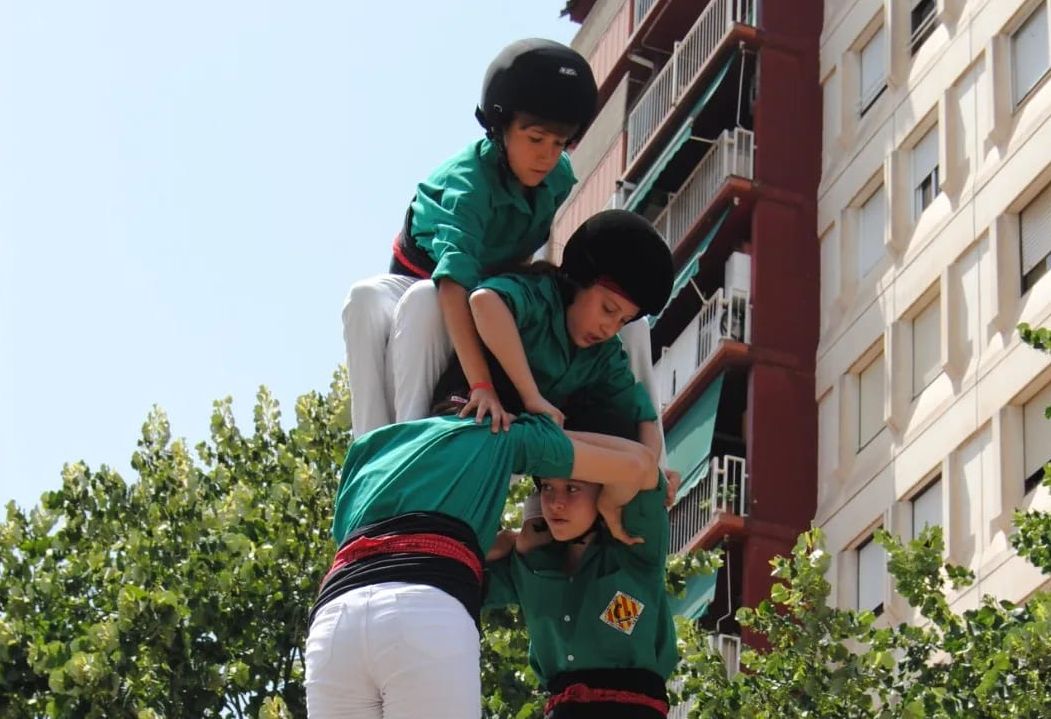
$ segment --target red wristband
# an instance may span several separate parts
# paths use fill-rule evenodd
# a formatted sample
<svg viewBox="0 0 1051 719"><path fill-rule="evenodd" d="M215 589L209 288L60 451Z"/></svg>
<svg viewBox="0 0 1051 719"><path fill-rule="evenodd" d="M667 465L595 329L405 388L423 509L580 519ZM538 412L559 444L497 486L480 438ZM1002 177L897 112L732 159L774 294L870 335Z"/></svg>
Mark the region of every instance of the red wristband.
<svg viewBox="0 0 1051 719"><path fill-rule="evenodd" d="M494 385L490 382L477 382L470 385L469 389L472 392L477 389L494 390Z"/></svg>

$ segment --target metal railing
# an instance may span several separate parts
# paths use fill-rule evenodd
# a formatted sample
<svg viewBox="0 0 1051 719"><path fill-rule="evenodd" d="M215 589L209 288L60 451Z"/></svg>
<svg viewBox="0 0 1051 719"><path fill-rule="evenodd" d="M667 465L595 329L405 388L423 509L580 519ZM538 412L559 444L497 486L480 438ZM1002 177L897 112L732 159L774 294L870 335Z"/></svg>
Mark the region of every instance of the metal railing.
<svg viewBox="0 0 1051 719"><path fill-rule="evenodd" d="M676 398L715 353L723 340L730 339L746 343L750 342L750 299L748 290L733 289L728 292L720 287L711 297L705 300L699 313L669 346L663 348L661 356L655 364L654 371L660 385L660 401L662 409Z"/></svg>
<svg viewBox="0 0 1051 719"><path fill-rule="evenodd" d="M689 547L692 540L721 514L731 514L744 517L748 514L748 478L744 458L728 455L710 458L710 469L708 475L693 487L669 512L670 530L669 553L677 553Z"/></svg>
<svg viewBox="0 0 1051 719"><path fill-rule="evenodd" d="M627 164L630 165L706 66L723 40L736 24L756 25L759 0L712 0L681 40L675 43L672 56L644 92L629 115L627 131ZM637 25L652 3L637 2L635 8ZM645 4L643 15L639 16L639 8Z"/></svg>
<svg viewBox="0 0 1051 719"><path fill-rule="evenodd" d="M633 19L632 29L638 28L649 12L656 3L656 0L634 0Z"/></svg>
<svg viewBox="0 0 1051 719"><path fill-rule="evenodd" d="M736 176L751 180L754 175L754 158L755 150L754 133L741 127L723 131L680 188L670 199L667 205L654 221L654 225L662 234L673 251L708 207L728 177Z"/></svg>

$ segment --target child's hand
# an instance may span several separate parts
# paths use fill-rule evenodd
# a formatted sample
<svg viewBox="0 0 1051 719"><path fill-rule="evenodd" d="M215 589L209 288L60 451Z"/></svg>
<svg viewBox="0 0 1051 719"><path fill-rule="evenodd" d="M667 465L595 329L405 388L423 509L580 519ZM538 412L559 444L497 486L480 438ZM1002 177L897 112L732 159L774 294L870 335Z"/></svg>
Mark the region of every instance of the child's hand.
<svg viewBox="0 0 1051 719"><path fill-rule="evenodd" d="M535 397L523 401L523 406L525 410L534 414L546 414L561 428L564 423L565 417L563 413L540 395L538 393Z"/></svg>
<svg viewBox="0 0 1051 719"><path fill-rule="evenodd" d="M667 481L665 502L665 506L669 508L673 506L679 488L681 484L681 473L676 470L664 467L663 472Z"/></svg>
<svg viewBox="0 0 1051 719"><path fill-rule="evenodd" d="M597 508L612 536L628 546L645 543L644 539L640 537L634 537L627 534L622 522L622 515L623 505L611 499L611 493L602 490L597 497Z"/></svg>
<svg viewBox="0 0 1051 719"><path fill-rule="evenodd" d="M553 538L548 528L546 523L542 518L526 520L523 524L522 530L518 534L515 544L515 551L519 554L527 554L531 551L552 542Z"/></svg>
<svg viewBox="0 0 1051 719"><path fill-rule="evenodd" d="M509 555L512 550L515 546L518 532L511 529L504 529L498 533L494 542L485 557L485 562L491 562L499 560Z"/></svg>
<svg viewBox="0 0 1051 719"><path fill-rule="evenodd" d="M510 424L514 419L514 415L504 410L497 394L493 389L478 387L471 392L469 401L459 413L459 417L467 417L474 411L476 423L481 423L486 415L491 415L491 431L495 433L509 430Z"/></svg>

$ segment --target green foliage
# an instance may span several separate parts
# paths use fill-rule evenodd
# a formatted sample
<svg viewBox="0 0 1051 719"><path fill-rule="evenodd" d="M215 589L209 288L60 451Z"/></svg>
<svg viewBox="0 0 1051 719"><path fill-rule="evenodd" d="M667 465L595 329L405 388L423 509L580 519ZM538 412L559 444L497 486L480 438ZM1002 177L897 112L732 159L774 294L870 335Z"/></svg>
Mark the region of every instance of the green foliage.
<svg viewBox="0 0 1051 719"><path fill-rule="evenodd" d="M344 419L349 398L344 375L337 375L327 395L305 394L296 402L296 426L288 431L281 428L279 407L265 387L257 395L252 436L246 436L234 425L229 398L215 403L209 440L190 451L183 440L172 440L165 413L155 408L146 421L131 464L139 477L130 484L107 466L93 472L81 462L64 467L62 489L47 493L28 515L10 503L0 530L0 717L192 717L245 716L280 717L304 715L302 650L307 613L333 550L329 533L333 495L350 435Z"/></svg>
<svg viewBox="0 0 1051 719"><path fill-rule="evenodd" d="M95 472L80 463L65 467L62 487L27 514L10 504L0 530L0 717L184 717L253 716L276 719L305 715L302 653L308 611L333 549L328 533L339 467L348 442L346 376L339 374L326 395L306 394L297 401L295 429L281 429L277 404L264 388L258 394L252 436L244 436L233 422L229 399L215 403L210 438L190 452L182 440L173 441L162 411L151 412L132 462L138 479L130 485L106 466ZM1038 592L1023 607L985 597L975 607L955 614L946 594L973 581L970 571L945 563L942 531L935 526L907 544L881 531L896 592L918 611L920 622L895 625L872 614L830 607L829 558L818 528L802 534L789 556L772 560L773 587L769 598L736 614L741 627L767 644L763 650L744 649L741 672L731 679L696 625L677 624L681 660L672 699L689 698L691 718L1002 718L1051 716L1051 594ZM527 662L528 640L516 612L487 612L482 651L483 711L486 719L523 719L540 715L542 700ZM1046 512L1017 512L1013 543L1020 555L1051 575L1051 518ZM691 574L718 570L716 553L669 557L668 589L679 594ZM526 481L513 488L504 517L507 526L519 525L518 502L531 486ZM1051 332L1020 327L1023 339L1040 351L1051 352ZM1043 482L1051 484L1051 464Z"/></svg>

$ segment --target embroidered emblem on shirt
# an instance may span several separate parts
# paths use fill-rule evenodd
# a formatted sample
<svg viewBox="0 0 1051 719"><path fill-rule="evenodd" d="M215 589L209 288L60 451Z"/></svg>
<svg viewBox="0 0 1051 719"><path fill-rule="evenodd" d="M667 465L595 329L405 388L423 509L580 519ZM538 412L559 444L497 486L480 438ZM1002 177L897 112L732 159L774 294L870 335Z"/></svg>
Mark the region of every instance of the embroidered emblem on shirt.
<svg viewBox="0 0 1051 719"><path fill-rule="evenodd" d="M606 624L627 635L631 635L645 606L642 602L618 590L613 598L601 614L600 619Z"/></svg>

